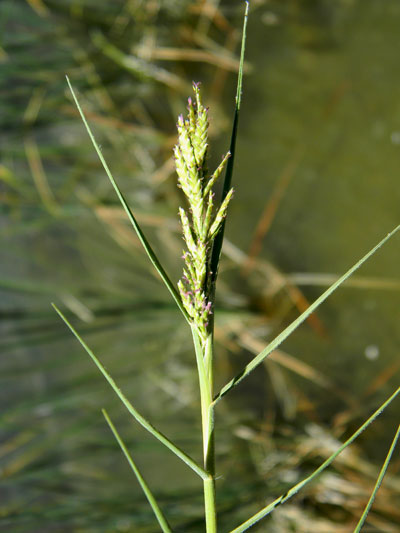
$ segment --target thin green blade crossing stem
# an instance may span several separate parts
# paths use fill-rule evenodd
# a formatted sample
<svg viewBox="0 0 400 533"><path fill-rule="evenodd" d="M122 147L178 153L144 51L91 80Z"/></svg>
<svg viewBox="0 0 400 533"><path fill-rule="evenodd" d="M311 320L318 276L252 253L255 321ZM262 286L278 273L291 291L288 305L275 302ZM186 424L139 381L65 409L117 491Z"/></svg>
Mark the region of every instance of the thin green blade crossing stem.
<svg viewBox="0 0 400 533"><path fill-rule="evenodd" d="M334 283L295 320L257 355L240 373L223 387L214 399L215 404L226 394L237 385L253 370L294 331L301 324L349 277L359 268L383 245L400 229L400 224L394 230L389 233L373 248Z"/></svg>
<svg viewBox="0 0 400 533"><path fill-rule="evenodd" d="M230 146L230 156L228 160L223 187L221 202L222 203L227 195L231 187L234 164L239 115L241 105L243 70L245 49L247 30L247 25L249 9L249 2L246 0L246 4L243 27L240 62L239 67L234 116ZM225 222L224 221L215 239L212 252L211 266L212 278L212 286L215 287L215 285L218 273L218 268L223 241L224 236Z"/></svg>
<svg viewBox="0 0 400 533"><path fill-rule="evenodd" d="M400 425L399 425L394 438L391 445L384 463L382 467L378 477L373 491L364 511L355 529L354 528L354 533L359 533L365 522L367 518L369 512L375 499L377 492L380 487L387 470L395 448L400 435Z"/></svg>
<svg viewBox="0 0 400 533"><path fill-rule="evenodd" d="M183 305L180 297L174 285L168 276L146 238L123 195L111 173L111 172L96 141L77 98L67 75L67 82L75 103L90 138L107 175L136 233L150 260L162 279L185 318L189 323L189 317Z"/></svg>
<svg viewBox="0 0 400 533"><path fill-rule="evenodd" d="M105 409L101 410L114 436L122 450L131 468L136 476L138 481L150 504L158 521L161 528L164 533L173 533L155 498L137 467L114 425L110 419Z"/></svg>
<svg viewBox="0 0 400 533"><path fill-rule="evenodd" d="M60 310L59 310L55 304L52 304L55 310L94 362L132 416L149 432L161 442L193 470L203 479L208 479L209 477L206 471L202 468L191 458L183 451L173 443L164 435L160 432L146 419L135 409L123 393L118 387L113 379L92 351L80 336Z"/></svg>
<svg viewBox="0 0 400 533"><path fill-rule="evenodd" d="M245 522L230 532L231 533L242 533L254 525L260 520L272 512L279 505L284 503L298 492L306 485L313 480L334 461L335 458L349 445L367 428L400 393L400 386L373 414L343 445L339 447L337 451L332 454L326 461L309 476L291 488L291 489L258 512Z"/></svg>

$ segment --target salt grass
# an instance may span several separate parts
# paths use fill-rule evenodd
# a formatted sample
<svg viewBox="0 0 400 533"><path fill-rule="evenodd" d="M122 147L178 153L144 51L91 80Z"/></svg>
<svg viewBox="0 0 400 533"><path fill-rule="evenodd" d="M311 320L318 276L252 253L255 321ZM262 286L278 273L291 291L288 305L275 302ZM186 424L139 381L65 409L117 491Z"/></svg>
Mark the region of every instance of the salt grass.
<svg viewBox="0 0 400 533"><path fill-rule="evenodd" d="M191 329L199 379L200 405L202 424L203 463L199 464L157 429L132 405L96 356L60 310L54 305L57 312L92 359L133 418L197 474L203 480L205 527L206 533L218 533L216 500L214 439L215 435L215 409L220 401L258 366L290 335L338 288L375 253L400 229L400 225L387 235L339 278L291 324L252 359L238 375L232 379L216 394L214 390L214 313L215 291L226 217L233 192L232 181L238 124L241 101L244 53L249 5L246 1L239 75L230 148L220 166L210 175L206 165L206 157L209 150L207 109L203 105L199 86L194 84L194 99L189 98L187 118L178 117L178 142L174 151L179 185L185 194L187 206L179 210L186 249L183 253L185 268L177 289L173 284L139 225L101 152L69 80L67 79L74 100L92 142L108 177L138 237L151 261ZM342 451L346 448L365 430L400 393L400 386L345 442L310 475L231 531L231 533L242 533L254 525L296 494L328 467ZM107 422L138 480L152 508L162 531L168 533L173 531L152 493L107 413L102 410ZM355 530L360 532L387 468L399 435L398 429L378 478L375 488ZM226 167L221 201L216 205L212 188Z"/></svg>

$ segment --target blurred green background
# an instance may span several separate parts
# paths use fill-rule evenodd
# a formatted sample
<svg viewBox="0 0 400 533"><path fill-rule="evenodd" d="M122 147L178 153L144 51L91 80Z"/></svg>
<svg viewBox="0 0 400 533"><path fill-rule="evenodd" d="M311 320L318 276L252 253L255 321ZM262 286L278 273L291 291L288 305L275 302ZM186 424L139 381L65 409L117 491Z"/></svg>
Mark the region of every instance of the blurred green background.
<svg viewBox="0 0 400 533"><path fill-rule="evenodd" d="M67 91L65 75L69 75L110 167L151 242L174 280L180 279L182 245L176 214L182 198L176 184L172 160L177 115L184 111L192 80L202 82L204 99L210 107L212 142L210 168L216 166L229 144L244 2L177 0L1 0L0 5L0 228L0 350L0 532L155 532L159 530L146 501L102 417L100 407L106 407L177 532L202 532L202 487L197 478L128 416L90 360L49 306L53 300L62 308L137 408L173 440L198 459L201 453L196 373L189 332L126 221ZM400 115L398 52L400 15L399 0L255 0L251 2L243 99L234 177L235 195L227 225L227 238L220 275L216 329L218 386L223 384L334 280L399 223ZM255 373L219 405L217 423L218 503L221 531L228 531L319 465L396 387L399 377L400 315L399 240L397 235L308 321ZM263 532L352 532L364 506L399 420L399 405L393 405L321 479L252 530ZM364 531L398 532L400 496L400 460L397 452Z"/></svg>

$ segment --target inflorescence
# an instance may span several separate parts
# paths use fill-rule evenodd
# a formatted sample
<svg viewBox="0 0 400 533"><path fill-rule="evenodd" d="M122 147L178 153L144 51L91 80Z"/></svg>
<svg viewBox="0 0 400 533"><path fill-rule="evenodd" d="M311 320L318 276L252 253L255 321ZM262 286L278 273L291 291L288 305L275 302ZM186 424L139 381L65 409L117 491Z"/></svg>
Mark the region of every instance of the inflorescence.
<svg viewBox="0 0 400 533"><path fill-rule="evenodd" d="M178 283L178 288L185 308L203 340L207 339L209 320L212 313L211 288L211 277L210 266L213 242L220 229L233 193L233 188L229 191L215 214L213 186L222 172L230 155L229 151L213 174L209 175L206 163L208 152L208 109L203 106L201 101L199 85L194 83L195 100L188 99L188 115L185 120L181 114L178 118L178 142L174 149L175 164L178 176L178 184L186 196L189 206L189 211L179 208L184 240L187 248L183 253L183 258L185 262L182 279Z"/></svg>

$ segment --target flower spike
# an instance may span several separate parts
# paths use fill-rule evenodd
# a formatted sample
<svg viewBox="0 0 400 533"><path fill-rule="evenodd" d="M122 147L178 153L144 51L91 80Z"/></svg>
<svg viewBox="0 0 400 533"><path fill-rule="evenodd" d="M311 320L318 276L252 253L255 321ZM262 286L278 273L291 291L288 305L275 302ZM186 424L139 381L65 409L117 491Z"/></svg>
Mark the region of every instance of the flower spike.
<svg viewBox="0 0 400 533"><path fill-rule="evenodd" d="M218 209L214 213L214 194L212 189L225 167L230 155L229 151L224 157L222 161L213 174L209 175L206 165L208 150L208 110L202 104L199 84L193 83L194 97L188 99L188 115L186 119L181 115L177 118L178 142L174 149L174 156L179 185L187 199L188 209L179 208L183 236L187 250L183 255L185 266L182 278L177 285L185 308L204 343L209 333L208 328L213 305L211 296L210 267L213 242L220 229L226 213L233 191L229 193Z"/></svg>

